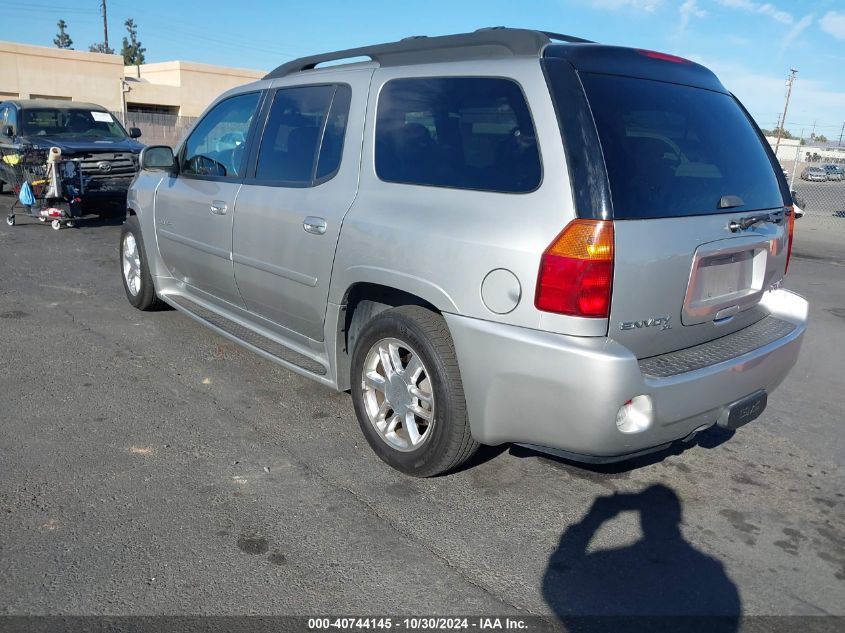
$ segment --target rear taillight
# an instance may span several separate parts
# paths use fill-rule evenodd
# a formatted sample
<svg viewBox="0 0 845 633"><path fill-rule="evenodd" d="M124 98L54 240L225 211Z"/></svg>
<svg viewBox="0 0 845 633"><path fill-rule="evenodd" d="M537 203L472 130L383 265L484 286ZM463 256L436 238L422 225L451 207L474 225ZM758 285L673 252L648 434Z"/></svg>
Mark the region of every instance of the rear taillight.
<svg viewBox="0 0 845 633"><path fill-rule="evenodd" d="M612 221L596 220L574 220L568 224L544 252L541 259L534 305L540 310L581 317L607 318L609 314L614 258L614 233Z"/></svg>
<svg viewBox="0 0 845 633"><path fill-rule="evenodd" d="M788 242L786 264L784 274L787 273L790 261L793 242L795 219L795 212L793 206L786 207L788 234Z"/></svg>

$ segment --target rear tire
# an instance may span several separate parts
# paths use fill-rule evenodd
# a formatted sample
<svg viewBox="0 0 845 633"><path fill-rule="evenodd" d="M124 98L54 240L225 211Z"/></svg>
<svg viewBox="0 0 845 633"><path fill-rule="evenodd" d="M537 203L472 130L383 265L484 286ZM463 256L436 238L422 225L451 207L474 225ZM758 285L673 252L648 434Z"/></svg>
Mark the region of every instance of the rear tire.
<svg viewBox="0 0 845 633"><path fill-rule="evenodd" d="M462 383L452 340L445 320L438 314L419 306L408 305L383 311L371 319L361 329L352 352L351 387L354 407L363 433L374 452L389 465L406 474L418 477L429 477L455 469L475 453L479 445L471 435Z"/></svg>
<svg viewBox="0 0 845 633"><path fill-rule="evenodd" d="M157 296L147 261L139 222L135 216L129 216L122 228L120 238L120 253L121 277L126 296L130 304L137 309L144 311L152 311L162 309L165 304Z"/></svg>

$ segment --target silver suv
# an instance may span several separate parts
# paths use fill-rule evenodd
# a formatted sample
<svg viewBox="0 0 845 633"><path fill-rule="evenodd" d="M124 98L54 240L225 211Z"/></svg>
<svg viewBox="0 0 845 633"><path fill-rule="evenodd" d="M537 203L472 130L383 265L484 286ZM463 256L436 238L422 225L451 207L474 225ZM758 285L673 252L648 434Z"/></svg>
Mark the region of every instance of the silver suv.
<svg viewBox="0 0 845 633"><path fill-rule="evenodd" d="M226 92L210 106L176 151L161 146L144 149L141 172L133 183L120 245L125 293L133 306L146 311L166 303L268 359L337 390L349 390L362 431L375 452L389 465L414 476L430 476L459 466L482 444L518 443L580 461L614 461L653 450L717 424L734 429L756 418L796 360L806 326L808 302L780 286L789 263L794 217L790 193L769 146L745 110L708 69L684 59L647 50L607 46L557 34L500 28L444 37L424 37L299 59L282 65L260 81Z"/></svg>

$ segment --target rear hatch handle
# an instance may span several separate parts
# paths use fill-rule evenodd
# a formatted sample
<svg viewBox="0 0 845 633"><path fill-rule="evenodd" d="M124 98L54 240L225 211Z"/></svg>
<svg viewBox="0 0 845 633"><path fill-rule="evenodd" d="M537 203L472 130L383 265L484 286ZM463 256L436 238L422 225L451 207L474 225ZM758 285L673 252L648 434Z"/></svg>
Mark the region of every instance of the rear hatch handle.
<svg viewBox="0 0 845 633"><path fill-rule="evenodd" d="M741 219L739 221L731 220L728 225L729 230L734 233L745 230L758 223L767 222L778 224L782 223L786 216L786 210L782 209L777 211L761 213L748 216Z"/></svg>

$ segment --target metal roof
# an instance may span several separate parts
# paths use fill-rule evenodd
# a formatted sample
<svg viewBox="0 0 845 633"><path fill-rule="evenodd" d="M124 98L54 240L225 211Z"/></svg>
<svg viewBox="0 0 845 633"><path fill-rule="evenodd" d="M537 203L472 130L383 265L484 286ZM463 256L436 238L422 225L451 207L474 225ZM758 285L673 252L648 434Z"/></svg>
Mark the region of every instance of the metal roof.
<svg viewBox="0 0 845 633"><path fill-rule="evenodd" d="M23 109L46 108L55 108L77 110L99 111L108 112L106 108L100 105L90 103L57 99L7 99L5 103L14 103Z"/></svg>
<svg viewBox="0 0 845 633"><path fill-rule="evenodd" d="M566 35L542 31L496 27L489 27L469 33L434 37L422 36L408 37L396 42L360 47L299 58L281 65L266 75L263 79L273 79L313 69L319 64L327 62L359 57L368 57L382 66L393 66L450 61L505 58L523 56L539 57L545 47L553 42L590 43L589 40Z"/></svg>

